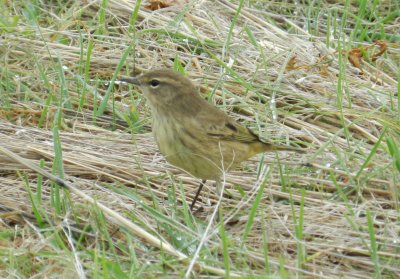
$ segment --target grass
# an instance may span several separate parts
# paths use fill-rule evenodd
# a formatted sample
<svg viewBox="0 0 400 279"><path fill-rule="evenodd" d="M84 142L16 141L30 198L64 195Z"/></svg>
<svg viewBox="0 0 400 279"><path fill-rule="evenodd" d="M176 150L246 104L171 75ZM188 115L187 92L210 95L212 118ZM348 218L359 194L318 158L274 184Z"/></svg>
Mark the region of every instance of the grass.
<svg viewBox="0 0 400 279"><path fill-rule="evenodd" d="M400 274L399 215L400 147L400 70L399 1L314 1L312 5L305 2L243 1L196 1L153 11L146 9L146 1L126 2L103 0L91 2L0 1L0 56L3 63L0 69L0 147L15 155L0 152L0 277L113 278L153 277L178 278L184 277L315 278L398 278ZM242 167L225 175L222 201L209 181L199 200L202 210L192 214L188 208L200 181L166 163L156 146L151 134L150 112L139 90L116 82L120 76L130 76L157 67L173 68L195 81L202 96L267 139L278 143L296 145L307 149L307 154L271 153L263 154L244 163ZM361 49L362 73L348 59L349 50ZM387 49L375 62L372 58L380 47L365 48L376 40L381 40ZM77 190L68 191L44 175L44 169ZM27 167L15 160L16 156L24 158L37 168ZM224 223L212 220L213 213ZM220 212L214 211L220 202Z"/></svg>

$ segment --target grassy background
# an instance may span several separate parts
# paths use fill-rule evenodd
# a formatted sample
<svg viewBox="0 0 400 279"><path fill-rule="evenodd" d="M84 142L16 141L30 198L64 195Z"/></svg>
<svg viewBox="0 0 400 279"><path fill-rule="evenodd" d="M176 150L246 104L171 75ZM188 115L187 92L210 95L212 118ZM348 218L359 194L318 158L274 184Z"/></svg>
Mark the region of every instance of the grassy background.
<svg viewBox="0 0 400 279"><path fill-rule="evenodd" d="M169 243L188 258L184 260L156 247L103 213L101 209L0 153L0 278L85 278L182 277L186 274L201 277L222 276L303 278L396 278L400 277L400 225L399 221L400 149L400 36L400 3L396 1L302 1L298 2L252 1L74 1L19 1L0 1L0 146L51 172L141 227L149 234ZM115 82L121 76L131 76L150 69L163 67L174 68L194 80L203 96L266 139L277 143L297 145L308 149L307 154L261 154L225 176L225 195L221 203L223 224L210 219L218 198L212 183L207 184L200 200L201 210L192 215L187 209L200 181L165 163L151 136L150 112L140 92L135 88ZM362 71L348 61L355 49L359 51ZM372 44L379 39L387 50L374 61L373 56L380 48Z"/></svg>

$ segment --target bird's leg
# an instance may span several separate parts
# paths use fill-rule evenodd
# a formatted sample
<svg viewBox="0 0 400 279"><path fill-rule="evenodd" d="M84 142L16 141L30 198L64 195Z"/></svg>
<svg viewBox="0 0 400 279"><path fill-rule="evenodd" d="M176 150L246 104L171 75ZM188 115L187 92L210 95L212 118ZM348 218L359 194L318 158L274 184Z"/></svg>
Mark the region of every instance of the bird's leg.
<svg viewBox="0 0 400 279"><path fill-rule="evenodd" d="M217 178L215 181L215 183L218 199L219 199L221 195L223 190L222 185L223 187L221 180L221 178Z"/></svg>
<svg viewBox="0 0 400 279"><path fill-rule="evenodd" d="M190 210L193 211L193 209L200 193L203 187L206 182L205 178L204 180L201 181L197 191L190 207Z"/></svg>
<svg viewBox="0 0 400 279"><path fill-rule="evenodd" d="M221 178L219 178L215 180L215 184L217 193L218 200L217 198L217 212L216 221L219 222L220 222L221 218L220 219L221 211L221 205L222 201L223 189L221 181Z"/></svg>

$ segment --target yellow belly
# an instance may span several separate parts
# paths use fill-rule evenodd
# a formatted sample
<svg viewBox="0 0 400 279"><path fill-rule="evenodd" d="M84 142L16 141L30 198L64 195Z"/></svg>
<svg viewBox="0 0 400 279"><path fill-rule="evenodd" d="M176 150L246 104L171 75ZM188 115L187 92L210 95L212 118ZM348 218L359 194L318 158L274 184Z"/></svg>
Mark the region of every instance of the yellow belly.
<svg viewBox="0 0 400 279"><path fill-rule="evenodd" d="M194 176L203 179L210 179L215 180L219 178L223 171L227 171L235 167L241 162L247 159L250 153L249 146L231 142L219 142L212 138L207 137L207 135L191 134L186 131L182 126L164 118L158 121L153 121L153 133L156 141L161 152L165 157L168 162L188 172Z"/></svg>

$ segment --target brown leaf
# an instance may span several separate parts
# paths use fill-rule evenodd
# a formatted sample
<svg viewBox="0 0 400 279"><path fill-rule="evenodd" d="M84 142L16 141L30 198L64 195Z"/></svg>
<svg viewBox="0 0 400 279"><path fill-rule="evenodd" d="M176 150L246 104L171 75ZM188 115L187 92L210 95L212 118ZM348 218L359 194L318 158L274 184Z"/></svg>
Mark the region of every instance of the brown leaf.
<svg viewBox="0 0 400 279"><path fill-rule="evenodd" d="M149 0L148 3L143 7L146 9L153 11L165 8L179 4L177 0Z"/></svg>
<svg viewBox="0 0 400 279"><path fill-rule="evenodd" d="M289 60L286 66L286 70L285 68L286 71L291 71L296 69L299 67L296 67L297 57L298 56L292 56Z"/></svg>
<svg viewBox="0 0 400 279"><path fill-rule="evenodd" d="M380 50L372 55L371 59L372 61L376 61L378 57L382 55L387 49L387 43L382 41L379 41L379 40L374 43L375 45L379 46Z"/></svg>
<svg viewBox="0 0 400 279"><path fill-rule="evenodd" d="M349 62L355 67L361 70L362 73L363 71L361 66L362 62L362 49L360 48L354 48L349 51L348 56Z"/></svg>
<svg viewBox="0 0 400 279"><path fill-rule="evenodd" d="M312 68L312 66L306 65L305 64L297 65L297 57L296 55L292 57L291 57L288 62L285 69L286 71L290 71L294 70L303 69L308 70Z"/></svg>

